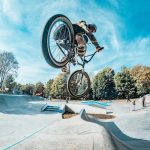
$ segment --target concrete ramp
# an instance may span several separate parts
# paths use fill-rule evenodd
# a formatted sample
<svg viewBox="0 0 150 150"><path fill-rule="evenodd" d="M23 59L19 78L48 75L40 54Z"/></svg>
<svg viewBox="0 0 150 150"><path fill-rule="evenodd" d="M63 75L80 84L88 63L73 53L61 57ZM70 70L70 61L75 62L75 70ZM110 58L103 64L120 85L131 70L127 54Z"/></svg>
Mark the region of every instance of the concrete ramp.
<svg viewBox="0 0 150 150"><path fill-rule="evenodd" d="M87 121L89 120L88 114L87 116L85 109L82 109L80 113L80 118Z"/></svg>
<svg viewBox="0 0 150 150"><path fill-rule="evenodd" d="M39 112L39 111L41 107L44 103L43 101L42 103L43 99L43 98L36 96L19 95L0 95L0 112L8 114L26 114L35 113Z"/></svg>
<svg viewBox="0 0 150 150"><path fill-rule="evenodd" d="M16 149L24 149L22 150L29 149L38 149L42 150L43 149L47 150L50 148L51 150L55 149L59 150L63 149L68 150L73 149L83 150L81 149L91 150L95 149L96 150L150 150L145 140L145 145L140 145L141 140L131 138L125 135L121 135L122 139L118 136L117 135L119 131L118 130L114 125L110 125L113 129L112 131L108 126L108 125L104 124L95 118L92 117L87 115L85 109L82 109L79 115L74 117L70 119L62 120L58 123L56 123L51 126L50 126L34 136L25 142L16 146ZM115 130L116 134L115 135L113 130ZM39 143L41 144L36 144Z"/></svg>
<svg viewBox="0 0 150 150"><path fill-rule="evenodd" d="M62 112L63 110L59 107L61 106L53 105L48 105L47 103L45 104L41 107L41 112L47 111L58 112Z"/></svg>
<svg viewBox="0 0 150 150"><path fill-rule="evenodd" d="M61 149L70 150L98 150L116 150L116 148L111 137L104 127L103 127L92 122L86 121L87 120L88 120L85 110L82 110L79 115L76 116L69 119L63 119L60 121L52 125L49 125L49 127L45 129L33 136L29 139L22 143L17 145L15 148L17 149L21 149L23 150L28 149L35 150L33 149L46 150L63 150Z"/></svg>
<svg viewBox="0 0 150 150"><path fill-rule="evenodd" d="M99 119L97 119L92 116L88 116L90 121L91 121L101 126L106 127L104 128L108 131L112 138L117 148L117 149L122 150L149 150L150 148L150 141L141 139L137 139L129 136L122 132L120 128L115 124L116 123L112 121L108 121L104 122L104 120L102 121Z"/></svg>
<svg viewBox="0 0 150 150"><path fill-rule="evenodd" d="M86 109L84 110L88 113L95 114L106 114L107 109L106 111L106 109L94 107L82 104L70 104L72 103L66 105L71 108L75 113L81 113L79 112L83 109Z"/></svg>
<svg viewBox="0 0 150 150"><path fill-rule="evenodd" d="M14 149L14 146L25 141L27 139L32 135L36 134L47 126L54 124L55 122L59 122L59 120L62 120L60 113L52 112L41 112L41 107L45 102L42 98L35 96L30 96L20 95L22 96L14 95L0 95L0 150L7 149Z"/></svg>
<svg viewBox="0 0 150 150"><path fill-rule="evenodd" d="M138 139L130 137L126 135L116 126L114 122L103 122L96 118L91 116L87 115L85 109L82 109L80 113L80 118L86 121L92 122L104 127L107 131L110 136L111 136L112 140L113 141L115 145L117 150L149 150L150 148L150 141Z"/></svg>
<svg viewBox="0 0 150 150"><path fill-rule="evenodd" d="M61 149L70 150L106 150L149 150L150 145L148 140L144 140L132 138L128 136L121 132L114 122L103 122L98 119L86 114L106 114L106 109L98 108L80 104L78 103L70 104L72 103L67 104L59 102L59 103L47 101L48 105L58 105L64 107L65 105L65 110L71 113L78 113L80 114L69 119L62 119L61 113L49 113L41 112L41 108L45 103L42 98L36 97L24 96L0 95L0 149L19 149L24 150L28 149L33 150L37 149L40 150L63 150ZM125 116L129 115L129 108L124 104L122 109L122 103L116 106L119 110L119 114L125 106L125 113L121 114L119 119L122 121L122 115L126 121ZM135 119L135 116L140 117L140 112L134 116L132 120ZM132 116L137 112L133 111L130 114ZM145 109L145 113L149 110L149 106ZM130 126L128 124L126 127Z"/></svg>

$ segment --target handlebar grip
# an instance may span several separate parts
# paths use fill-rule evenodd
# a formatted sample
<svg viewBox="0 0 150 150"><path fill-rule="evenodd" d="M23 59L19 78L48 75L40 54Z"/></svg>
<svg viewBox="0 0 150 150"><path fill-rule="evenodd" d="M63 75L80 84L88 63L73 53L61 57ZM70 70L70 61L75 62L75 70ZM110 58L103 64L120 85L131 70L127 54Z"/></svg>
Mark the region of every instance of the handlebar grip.
<svg viewBox="0 0 150 150"><path fill-rule="evenodd" d="M84 62L86 63L90 62L88 60L84 59Z"/></svg>
<svg viewBox="0 0 150 150"><path fill-rule="evenodd" d="M103 50L104 48L105 47L100 47L99 51L98 52Z"/></svg>

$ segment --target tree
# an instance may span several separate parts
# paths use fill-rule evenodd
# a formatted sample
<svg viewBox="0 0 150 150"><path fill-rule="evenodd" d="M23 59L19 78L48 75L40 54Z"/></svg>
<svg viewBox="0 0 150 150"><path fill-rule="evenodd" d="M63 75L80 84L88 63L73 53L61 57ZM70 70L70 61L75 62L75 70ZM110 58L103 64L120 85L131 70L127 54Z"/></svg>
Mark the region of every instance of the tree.
<svg viewBox="0 0 150 150"><path fill-rule="evenodd" d="M55 98L60 98L65 99L66 98L68 94L67 87L67 79L69 74L67 73L62 73L58 75L55 79L53 83L51 89L52 87L51 93L52 91L52 96Z"/></svg>
<svg viewBox="0 0 150 150"><path fill-rule="evenodd" d="M114 71L112 68L106 68L101 71L94 77L92 86L93 90L94 97L97 99L114 99L116 97L116 93L114 79L115 72Z"/></svg>
<svg viewBox="0 0 150 150"><path fill-rule="evenodd" d="M8 75L4 81L4 87L7 88L8 88L8 92L12 92L15 86L16 86L16 82L14 82L15 80L13 76L14 75L9 74L11 75Z"/></svg>
<svg viewBox="0 0 150 150"><path fill-rule="evenodd" d="M139 65L137 65L131 69L131 74L134 79L136 82L137 92L138 96L141 96L150 92L150 67Z"/></svg>
<svg viewBox="0 0 150 150"><path fill-rule="evenodd" d="M92 81L92 85L93 97L95 99L97 99L98 93L97 95L98 91L98 74L96 74Z"/></svg>
<svg viewBox="0 0 150 150"><path fill-rule="evenodd" d="M43 96L44 88L44 84L40 82L38 82L37 84L36 82L35 89L35 94L40 94L40 92Z"/></svg>
<svg viewBox="0 0 150 150"><path fill-rule="evenodd" d="M50 79L46 84L44 91L44 92L45 97L48 97L52 95L52 85L54 81L53 79Z"/></svg>
<svg viewBox="0 0 150 150"><path fill-rule="evenodd" d="M21 88L22 88L22 85L20 83L16 83L15 87L13 88L16 90L16 94L22 94L23 92Z"/></svg>
<svg viewBox="0 0 150 150"><path fill-rule="evenodd" d="M7 77L7 76L11 74L11 75L15 76L17 75L18 63L18 62L13 54L14 53L8 52L4 52L0 53L0 88L4 88L4 84L3 86L5 80Z"/></svg>
<svg viewBox="0 0 150 150"><path fill-rule="evenodd" d="M18 87L19 88L21 89L18 90L21 90L23 94L33 95L33 90L34 92L35 86L34 85L29 83L30 84L21 85L21 88L20 86L19 84Z"/></svg>
<svg viewBox="0 0 150 150"><path fill-rule="evenodd" d="M131 77L130 71L129 69L124 67L125 68L122 68L121 72L118 72L115 77L116 91L117 89L118 98L123 98L121 99L130 98L134 98L136 97L136 93L137 89L136 90L136 85L135 85L136 83L132 76Z"/></svg>

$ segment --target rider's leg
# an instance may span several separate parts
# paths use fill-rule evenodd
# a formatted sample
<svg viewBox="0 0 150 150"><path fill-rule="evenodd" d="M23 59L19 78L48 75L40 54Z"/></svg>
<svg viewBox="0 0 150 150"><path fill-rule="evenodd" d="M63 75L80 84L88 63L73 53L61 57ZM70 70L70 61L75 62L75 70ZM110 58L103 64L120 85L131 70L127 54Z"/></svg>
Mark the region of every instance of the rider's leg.
<svg viewBox="0 0 150 150"><path fill-rule="evenodd" d="M85 45L86 47L84 39L82 34L77 34L75 37L78 47L77 45L77 51L80 57L81 55L81 57L84 56L85 52Z"/></svg>

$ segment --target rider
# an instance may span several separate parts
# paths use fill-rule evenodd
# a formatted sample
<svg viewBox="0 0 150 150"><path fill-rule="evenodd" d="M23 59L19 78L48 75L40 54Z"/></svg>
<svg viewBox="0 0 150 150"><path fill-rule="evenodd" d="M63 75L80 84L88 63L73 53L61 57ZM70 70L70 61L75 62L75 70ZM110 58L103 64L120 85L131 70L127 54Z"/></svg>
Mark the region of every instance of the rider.
<svg viewBox="0 0 150 150"><path fill-rule="evenodd" d="M105 47L101 47L97 41L93 33L95 33L97 29L96 25L94 24L88 24L84 21L81 21L75 24L72 24L73 26L75 38L75 44L77 44L77 52L80 57L83 57L85 55L86 51L85 52L86 48L85 48L87 41L88 43L88 37L91 40L92 44L96 47L96 51L98 52L102 50ZM64 27L62 25L59 29L58 28L54 34L54 39L57 40L59 36L60 39L59 33L60 35L61 33L60 31L66 30L62 28ZM63 72L66 72L67 71L67 67L65 65L62 69ZM67 49L67 45L66 44L62 44L61 46L66 49ZM64 38L63 35L62 38Z"/></svg>
<svg viewBox="0 0 150 150"><path fill-rule="evenodd" d="M85 52L85 48L87 41L88 43L88 37L91 40L92 44L96 47L96 51L98 52L102 50L105 47L101 47L97 41L94 35L92 34L96 32L97 28L95 24L88 24L84 21L81 21L75 24L73 24L74 31L75 37L75 42L77 45L77 49L78 55L82 57L83 55L84 57Z"/></svg>

